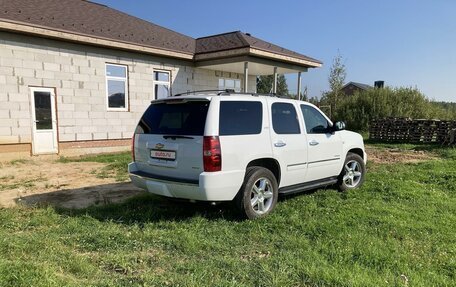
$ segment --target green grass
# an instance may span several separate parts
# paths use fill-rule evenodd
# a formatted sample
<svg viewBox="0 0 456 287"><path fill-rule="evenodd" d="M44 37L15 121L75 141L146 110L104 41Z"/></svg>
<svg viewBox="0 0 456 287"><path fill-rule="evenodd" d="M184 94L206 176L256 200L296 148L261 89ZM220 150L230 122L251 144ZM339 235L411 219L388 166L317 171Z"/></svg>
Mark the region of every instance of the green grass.
<svg viewBox="0 0 456 287"><path fill-rule="evenodd" d="M58 162L64 163L73 162L92 162L107 163L108 165L102 169L93 171L97 177L102 178L113 178L119 182L124 181L128 179L127 170L127 166L131 161L131 152L123 152L121 153L102 154L76 157L63 157L63 156L58 159Z"/></svg>
<svg viewBox="0 0 456 287"><path fill-rule="evenodd" d="M439 144L415 144L393 143L385 143L369 140L365 140L366 144L371 147L381 149L393 149L401 151L419 151L431 153L436 155L444 159L449 159L456 160L456 146L443 146Z"/></svg>
<svg viewBox="0 0 456 287"><path fill-rule="evenodd" d="M47 180L47 178L41 175L40 176L33 178L25 180L13 182L8 182L16 178L13 176L5 176L0 178L0 191L5 190L20 188L30 188L35 186L37 182L42 182Z"/></svg>
<svg viewBox="0 0 456 287"><path fill-rule="evenodd" d="M134 198L125 203L77 210L20 207L0 210L0 286L251 286L454 286L456 281L456 149L435 151L446 156L441 159L411 164L371 165L364 187L344 194L330 189L295 196L280 201L275 212L266 218L254 221L243 221L238 219L234 210L228 205L212 207L204 204L173 203L150 194Z"/></svg>
<svg viewBox="0 0 456 287"><path fill-rule="evenodd" d="M27 159L15 159L17 160L13 160L8 163L12 165L17 165L29 163L32 163L32 161Z"/></svg>

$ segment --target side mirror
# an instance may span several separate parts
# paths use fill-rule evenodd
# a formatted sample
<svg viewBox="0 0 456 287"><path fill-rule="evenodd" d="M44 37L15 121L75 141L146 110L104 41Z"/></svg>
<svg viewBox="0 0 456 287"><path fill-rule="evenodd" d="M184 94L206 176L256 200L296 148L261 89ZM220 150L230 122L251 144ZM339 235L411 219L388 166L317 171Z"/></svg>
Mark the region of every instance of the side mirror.
<svg viewBox="0 0 456 287"><path fill-rule="evenodd" d="M346 126L345 122L341 121L338 121L333 125L332 129L333 127L333 131L338 131L345 130Z"/></svg>

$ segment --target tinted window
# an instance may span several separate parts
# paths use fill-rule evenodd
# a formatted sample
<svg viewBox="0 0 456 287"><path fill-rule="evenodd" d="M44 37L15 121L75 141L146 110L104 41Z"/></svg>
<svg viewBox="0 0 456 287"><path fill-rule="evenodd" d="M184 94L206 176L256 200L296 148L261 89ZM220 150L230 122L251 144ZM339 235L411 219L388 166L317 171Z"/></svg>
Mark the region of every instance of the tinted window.
<svg viewBox="0 0 456 287"><path fill-rule="evenodd" d="M261 133L262 125L262 102L238 101L222 101L220 104L220 109L219 132L220 135L238 135L257 134Z"/></svg>
<svg viewBox="0 0 456 287"><path fill-rule="evenodd" d="M311 134L322 133L326 133L329 126L329 123L323 115L318 110L311 106L305 105L301 105L301 110L303 114L304 119L307 133Z"/></svg>
<svg viewBox="0 0 456 287"><path fill-rule="evenodd" d="M195 101L183 102L168 101L164 103L151 104L144 114L140 121L135 133L158 134L181 135L195 135L202 136L204 133L207 112L209 105L209 101Z"/></svg>
<svg viewBox="0 0 456 287"><path fill-rule="evenodd" d="M300 134L300 129L296 111L293 105L288 103L273 103L272 106L272 116L273 128L276 134Z"/></svg>

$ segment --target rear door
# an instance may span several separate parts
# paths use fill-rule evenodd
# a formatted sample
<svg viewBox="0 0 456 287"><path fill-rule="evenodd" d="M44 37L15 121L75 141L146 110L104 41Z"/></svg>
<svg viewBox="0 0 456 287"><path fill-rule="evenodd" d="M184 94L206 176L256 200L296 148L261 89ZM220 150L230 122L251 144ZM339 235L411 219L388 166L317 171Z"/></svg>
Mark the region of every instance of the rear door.
<svg viewBox="0 0 456 287"><path fill-rule="evenodd" d="M317 109L311 105L301 104L300 107L304 119L307 136L308 158L308 170L306 178L306 181L312 181L322 179L339 175L342 164L341 161L343 160L342 151L343 144L340 135L336 132L329 132L330 123L324 115Z"/></svg>
<svg viewBox="0 0 456 287"><path fill-rule="evenodd" d="M275 157L279 162L281 167L281 180L280 187L303 183L305 180L307 168L307 155L306 136L299 122L296 106L293 102L274 102L270 98L271 124L271 136L273 152Z"/></svg>
<svg viewBox="0 0 456 287"><path fill-rule="evenodd" d="M222 163L224 171L236 171L243 170L251 160L266 157L270 157L271 152L269 128L263 129L263 122L267 123L267 104L263 99L259 98L240 96L229 96L220 101L218 131L223 154ZM270 126L266 123L265 126Z"/></svg>
<svg viewBox="0 0 456 287"><path fill-rule="evenodd" d="M205 99L177 99L175 100L165 100L152 103L146 111L140 121L135 132L135 161L139 170L158 177L171 180L175 178L194 181L199 179L199 174L203 171L203 137L207 113L209 107L210 101Z"/></svg>

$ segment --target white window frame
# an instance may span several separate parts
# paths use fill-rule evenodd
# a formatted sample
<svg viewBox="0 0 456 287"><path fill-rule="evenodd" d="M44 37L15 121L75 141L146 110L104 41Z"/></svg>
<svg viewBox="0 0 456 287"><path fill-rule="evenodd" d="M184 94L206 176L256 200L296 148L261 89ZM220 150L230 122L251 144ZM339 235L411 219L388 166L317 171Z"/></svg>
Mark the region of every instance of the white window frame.
<svg viewBox="0 0 456 287"><path fill-rule="evenodd" d="M153 95L155 100L157 100L158 99L156 93L155 95L156 85L164 85L168 86L168 92L169 90L168 97L172 96L171 95L171 71L167 70L164 70L154 69L152 74L153 80ZM163 81L155 80L155 72L168 74L168 81Z"/></svg>
<svg viewBox="0 0 456 287"><path fill-rule="evenodd" d="M226 78L220 77L219 79L218 77L219 84L221 79L222 81L223 79L223 87L218 84L218 89L223 90L227 89L231 89L232 88L227 88L225 84L226 82L226 80L233 80L235 84L233 88L236 92L241 92L242 90L242 83L241 79L231 78ZM236 88L236 82L239 82L239 88Z"/></svg>
<svg viewBox="0 0 456 287"><path fill-rule="evenodd" d="M115 64L109 63L105 63L106 88L106 105L107 111L129 111L129 101L128 82L128 65ZM125 90L125 107L123 108L117 108L109 107L109 80L114 81L124 82ZM115 66L125 68L125 77L121 77L111 76L107 75L107 67L109 66Z"/></svg>

